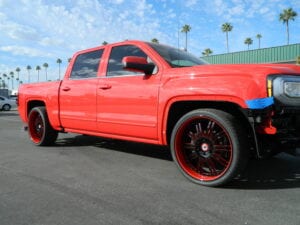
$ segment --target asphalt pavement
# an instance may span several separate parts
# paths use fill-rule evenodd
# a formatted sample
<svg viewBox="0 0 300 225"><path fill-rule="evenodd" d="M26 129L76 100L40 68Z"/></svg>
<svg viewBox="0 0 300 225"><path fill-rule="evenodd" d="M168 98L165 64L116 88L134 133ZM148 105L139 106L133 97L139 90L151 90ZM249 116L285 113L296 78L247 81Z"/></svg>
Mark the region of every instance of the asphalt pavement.
<svg viewBox="0 0 300 225"><path fill-rule="evenodd" d="M60 134L56 145L51 147L36 147L30 142L16 111L0 113L0 225L60 225L133 224L224 225L300 225L300 157L296 157L283 153L269 160L251 160L243 176L223 188L212 188L200 186L190 182L179 172L172 160L169 149L164 147L93 137L75 134Z"/></svg>

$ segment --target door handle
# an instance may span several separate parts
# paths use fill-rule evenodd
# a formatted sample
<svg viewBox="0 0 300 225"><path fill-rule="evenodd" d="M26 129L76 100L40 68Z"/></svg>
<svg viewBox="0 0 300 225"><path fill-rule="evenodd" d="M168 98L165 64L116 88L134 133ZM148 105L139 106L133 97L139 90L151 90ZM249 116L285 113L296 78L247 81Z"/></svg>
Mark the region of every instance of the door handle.
<svg viewBox="0 0 300 225"><path fill-rule="evenodd" d="M69 87L63 87L62 90L64 91L68 91L72 89Z"/></svg>
<svg viewBox="0 0 300 225"><path fill-rule="evenodd" d="M106 90L112 88L112 86L108 84L102 84L104 85L100 85L99 88L99 89Z"/></svg>

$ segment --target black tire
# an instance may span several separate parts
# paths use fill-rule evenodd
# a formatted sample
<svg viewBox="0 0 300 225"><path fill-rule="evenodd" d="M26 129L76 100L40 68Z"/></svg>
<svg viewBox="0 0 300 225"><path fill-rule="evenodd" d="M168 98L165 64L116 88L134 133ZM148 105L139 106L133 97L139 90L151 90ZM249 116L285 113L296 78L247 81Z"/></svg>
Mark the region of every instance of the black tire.
<svg viewBox="0 0 300 225"><path fill-rule="evenodd" d="M2 106L2 110L5 111L10 111L11 107L11 105L7 104L6 104Z"/></svg>
<svg viewBox="0 0 300 225"><path fill-rule="evenodd" d="M248 162L249 156L249 148L247 135L241 124L230 114L221 110L211 109L198 109L190 112L186 114L178 121L173 130L171 137L171 151L173 159L184 176L195 183L207 186L218 186L226 184L242 172Z"/></svg>
<svg viewBox="0 0 300 225"><path fill-rule="evenodd" d="M38 146L46 146L53 145L55 142L57 138L58 134L58 132L52 128L49 122L47 114L45 107L34 107L30 112L28 118L28 130L30 138L33 143Z"/></svg>

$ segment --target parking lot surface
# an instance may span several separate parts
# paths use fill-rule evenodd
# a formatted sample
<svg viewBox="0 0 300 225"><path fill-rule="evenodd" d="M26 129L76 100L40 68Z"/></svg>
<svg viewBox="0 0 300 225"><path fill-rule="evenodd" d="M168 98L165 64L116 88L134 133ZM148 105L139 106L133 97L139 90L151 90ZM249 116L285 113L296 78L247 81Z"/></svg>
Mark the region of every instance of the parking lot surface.
<svg viewBox="0 0 300 225"><path fill-rule="evenodd" d="M74 134L60 134L57 144L51 147L36 147L30 142L16 111L0 112L0 225L80 225L109 224L162 224L233 225L237 224L266 225L300 225L300 157L296 157L283 153L269 160L251 160L241 179L235 180L227 186L220 188L210 188L197 185L192 183L182 176L171 159L170 151L163 147L122 141L105 139Z"/></svg>

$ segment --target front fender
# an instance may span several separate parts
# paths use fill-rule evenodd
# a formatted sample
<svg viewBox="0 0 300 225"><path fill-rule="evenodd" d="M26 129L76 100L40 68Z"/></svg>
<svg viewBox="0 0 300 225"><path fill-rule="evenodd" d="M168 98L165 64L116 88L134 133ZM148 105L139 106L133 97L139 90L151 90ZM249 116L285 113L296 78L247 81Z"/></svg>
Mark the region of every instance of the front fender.
<svg viewBox="0 0 300 225"><path fill-rule="evenodd" d="M265 82L261 82L251 77L223 76L201 77L189 76L191 77L182 77L174 79L170 79L161 87L160 94L160 99L158 113L159 118L158 119L159 122L158 129L162 131L160 140L163 144L167 144L167 135L168 117L170 109L175 102L210 102L210 106L214 108L214 103L219 104L219 103L226 104L233 104L240 108L246 109L249 108L263 108L273 104L271 100L266 97L267 93L265 86Z"/></svg>

